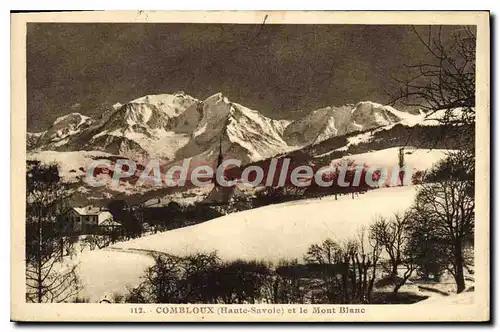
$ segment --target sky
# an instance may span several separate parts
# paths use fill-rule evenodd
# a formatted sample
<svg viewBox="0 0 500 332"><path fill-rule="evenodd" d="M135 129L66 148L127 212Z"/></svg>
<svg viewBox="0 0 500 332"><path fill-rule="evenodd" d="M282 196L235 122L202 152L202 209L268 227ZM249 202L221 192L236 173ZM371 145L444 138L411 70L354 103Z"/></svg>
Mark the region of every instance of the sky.
<svg viewBox="0 0 500 332"><path fill-rule="evenodd" d="M426 50L408 26L336 25L158 24L137 23L133 24L83 23L56 24L52 23L29 23L27 31L27 62L28 132L46 130L57 117L76 111L89 116L97 116L116 102L124 103L148 94L171 93L181 90L197 99L204 99L220 91L233 101L259 111L269 117L277 119L297 119L315 109L330 105L343 105L368 100L383 103L389 102L396 86L393 77L403 72L405 64L412 64L426 58Z"/></svg>

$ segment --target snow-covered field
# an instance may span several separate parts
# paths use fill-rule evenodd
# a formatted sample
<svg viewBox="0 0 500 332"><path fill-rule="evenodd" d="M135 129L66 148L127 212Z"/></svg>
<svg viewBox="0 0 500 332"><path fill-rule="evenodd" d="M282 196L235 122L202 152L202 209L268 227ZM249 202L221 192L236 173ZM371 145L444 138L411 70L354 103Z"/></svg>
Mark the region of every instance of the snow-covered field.
<svg viewBox="0 0 500 332"><path fill-rule="evenodd" d="M428 170L432 168L432 166L440 160L445 158L447 153L451 152L451 150L437 149L417 149L410 147L404 149L405 154L404 156L405 166L415 170ZM346 157L353 160L357 164L364 164L375 167L398 167L398 159L399 147L394 147L392 148L384 149L376 151L353 155Z"/></svg>
<svg viewBox="0 0 500 332"><path fill-rule="evenodd" d="M431 296L427 299L426 299L415 304L422 305L430 305L428 304L437 305L462 305L473 304L474 302L475 293L473 292L466 291L460 294L451 294L448 296L438 296L440 295Z"/></svg>
<svg viewBox="0 0 500 332"><path fill-rule="evenodd" d="M338 200L331 196L320 199L311 199L291 202L258 208L231 214L196 225L116 244L112 247L127 249L145 249L166 252L178 255L184 255L200 251L206 252L216 250L223 259L262 259L276 262L283 258L302 258L311 244L317 243L329 237L341 241L354 235L361 226L370 224L376 216L388 216L398 211L403 211L412 204L415 193L415 187L396 187L370 191L353 199L349 196L340 196Z"/></svg>
<svg viewBox="0 0 500 332"><path fill-rule="evenodd" d="M126 294L128 289L136 286L140 282L140 278L146 269L153 264L153 259L146 254L130 252L124 252L113 250L108 248L100 250L86 251L79 255L77 260L79 265L78 273L83 286L83 290L78 296L88 298L90 302L98 302L104 299L111 300L112 294Z"/></svg>
<svg viewBox="0 0 500 332"><path fill-rule="evenodd" d="M65 182L69 183L78 181L77 177L85 175L85 171L82 171L81 168L86 170L91 163L96 159L105 158L111 154L99 151L72 151L68 152L48 151L37 151L27 153L27 160L38 160L45 164L56 163L59 167L60 174Z"/></svg>
<svg viewBox="0 0 500 332"><path fill-rule="evenodd" d="M310 245L330 238L340 241L353 237L362 226L368 226L376 216L389 216L396 212L405 210L413 203L416 187L411 186L377 189L363 194L353 200L350 196L340 196L337 201L332 197L303 200L268 206L227 215L204 223L115 244L110 248L82 253L80 259L80 274L85 286L83 295L89 297L91 301L97 301L115 292L124 293L128 287L138 283L145 268L152 263L152 259L147 255L147 251L159 251L179 255L184 255L197 252L208 252L216 250L221 258L229 260L240 258L245 259L260 259L277 262L281 259L302 258Z"/></svg>

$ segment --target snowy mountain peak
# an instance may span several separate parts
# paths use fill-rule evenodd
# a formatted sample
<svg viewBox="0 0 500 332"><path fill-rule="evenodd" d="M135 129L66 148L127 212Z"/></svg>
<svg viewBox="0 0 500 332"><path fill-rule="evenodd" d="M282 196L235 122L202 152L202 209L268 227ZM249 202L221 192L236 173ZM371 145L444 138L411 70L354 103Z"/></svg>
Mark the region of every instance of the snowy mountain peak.
<svg viewBox="0 0 500 332"><path fill-rule="evenodd" d="M214 112L228 114L231 110L232 103L231 103L229 99L220 92L209 97L203 101L203 106L204 112L208 111L213 113Z"/></svg>
<svg viewBox="0 0 500 332"><path fill-rule="evenodd" d="M93 121L90 117L83 115L79 113L71 113L64 116L57 118L49 129L39 136L36 144L47 144L51 145L58 146L66 144L70 137L79 133L86 128L92 125Z"/></svg>
<svg viewBox="0 0 500 332"><path fill-rule="evenodd" d="M150 129L161 128L165 126L168 121L168 117L155 106L151 104L129 103L124 105L110 116L109 120L101 126L100 131L101 133L114 131L123 132L127 130L138 132L144 132Z"/></svg>
<svg viewBox="0 0 500 332"><path fill-rule="evenodd" d="M194 104L198 102L198 100L188 95L181 91L171 94L167 94L147 95L133 100L129 103L140 104L148 104L153 105L159 110L166 114L169 118L177 116L183 112L189 107Z"/></svg>
<svg viewBox="0 0 500 332"><path fill-rule="evenodd" d="M58 126L56 125L64 126L71 125L78 126L86 122L91 120L91 118L82 114L74 112L63 116L59 117L54 121L52 126Z"/></svg>
<svg viewBox="0 0 500 332"><path fill-rule="evenodd" d="M422 121L422 117L397 110L393 107L370 101L361 101L354 105L351 104L339 107L334 106L330 106L314 110L302 118L295 121L285 128L283 138L290 144L301 146L318 143L333 137L340 136L353 132L366 130L393 125L397 123L402 123L406 125L414 125Z"/></svg>
<svg viewBox="0 0 500 332"><path fill-rule="evenodd" d="M209 97L202 102L189 109L177 119L178 126L173 129L191 133L189 143L179 151L178 158L202 154L211 159L216 155L214 151L218 150L220 140L224 141L224 149L232 158L238 158L243 161L252 161L266 158L290 150L282 138L284 126L289 122L267 118L260 113L237 103L232 102L220 92Z"/></svg>
<svg viewBox="0 0 500 332"><path fill-rule="evenodd" d="M226 134L230 142L239 146L247 151L249 161L254 161L267 158L290 150L288 144L283 140L282 135L284 129L283 126L284 122L268 118L264 116L257 111L248 108L233 102L226 130Z"/></svg>
<svg viewBox="0 0 500 332"><path fill-rule="evenodd" d="M283 135L288 144L300 146L317 143L335 136L346 134L348 131L350 115L350 108L346 106L339 107L331 106L318 109L311 112L302 118L293 122L286 127Z"/></svg>
<svg viewBox="0 0 500 332"><path fill-rule="evenodd" d="M223 101L227 103L228 103L228 101L227 97L225 97L221 91L210 96L204 100L204 103L215 103Z"/></svg>
<svg viewBox="0 0 500 332"><path fill-rule="evenodd" d="M385 106L380 104L368 101L359 102L352 111L352 119L356 124L360 126L364 129L368 129L383 126L387 126L401 121L401 118L393 112L393 108L389 106Z"/></svg>

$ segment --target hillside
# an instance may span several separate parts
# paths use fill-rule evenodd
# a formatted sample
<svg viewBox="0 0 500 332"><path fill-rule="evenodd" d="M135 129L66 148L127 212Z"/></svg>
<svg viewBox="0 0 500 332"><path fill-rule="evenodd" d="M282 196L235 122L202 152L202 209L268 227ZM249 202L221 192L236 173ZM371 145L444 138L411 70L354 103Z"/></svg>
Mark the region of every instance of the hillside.
<svg viewBox="0 0 500 332"><path fill-rule="evenodd" d="M386 127L401 123L407 126L412 126L425 121L425 114L421 113L418 115L400 111L392 107L369 101L365 101L355 104L357 105L330 106L313 111L302 118L293 122L285 129L284 136L285 140L290 144L297 145L313 145L335 137L343 136L351 133Z"/></svg>
<svg viewBox="0 0 500 332"><path fill-rule="evenodd" d="M276 262L283 258L301 258L307 250L308 246L329 237L340 241L354 235L361 226L370 224L375 215L388 216L395 212L404 210L410 206L414 199L415 187L405 187L387 188L370 191L353 200L350 196L343 196L336 200L331 196L320 199L311 199L279 204L235 213L200 224L113 245L113 248L151 250L166 252L178 255L183 255L199 251L211 251L216 250L223 259L268 259Z"/></svg>
<svg viewBox="0 0 500 332"><path fill-rule="evenodd" d="M412 204L415 193L415 187L398 187L373 190L353 200L347 195L336 200L332 197L304 200L268 206L232 214L192 226L165 232L115 244L109 248L83 253L80 257L80 273L86 288L83 294L95 301L112 292L124 292L128 286L133 286L138 283L142 272L153 261L148 255L148 251L159 251L179 255L183 255L191 253L217 251L220 257L226 260L239 259L261 259L277 262L281 259L294 258L301 260L310 245L324 240L329 237L338 241L342 241L354 236L361 227L369 225L376 216L389 216L398 211L404 210ZM135 264L120 264L126 261L133 261Z"/></svg>

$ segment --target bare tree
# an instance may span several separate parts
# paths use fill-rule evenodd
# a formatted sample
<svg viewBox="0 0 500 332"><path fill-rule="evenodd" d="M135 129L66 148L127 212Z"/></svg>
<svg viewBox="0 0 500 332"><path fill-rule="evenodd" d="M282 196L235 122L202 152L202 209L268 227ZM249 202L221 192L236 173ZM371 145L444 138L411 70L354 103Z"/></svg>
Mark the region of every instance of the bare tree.
<svg viewBox="0 0 500 332"><path fill-rule="evenodd" d="M376 239L366 235L365 229L361 229L355 238L348 240L341 246L329 238L319 245L312 245L305 256L306 262L321 265L324 269L322 275L327 296L329 303L371 303L381 250L381 246Z"/></svg>
<svg viewBox="0 0 500 332"><path fill-rule="evenodd" d="M406 283L416 269L416 264L415 255L410 249L409 225L411 221L409 213L402 214L397 212L391 219L379 218L370 228L371 237L376 238L377 240L389 257L390 273L389 277L394 286L393 291L396 294L402 286ZM402 275L399 274L402 269Z"/></svg>
<svg viewBox="0 0 500 332"><path fill-rule="evenodd" d="M343 248L336 242L330 239L326 239L321 244L314 244L310 246L304 258L307 263L316 265L321 269L319 274L322 281L324 290L328 303L349 303L352 301L355 284L350 283L349 274L351 253L346 243Z"/></svg>
<svg viewBox="0 0 500 332"><path fill-rule="evenodd" d="M426 175L426 181L434 183L421 186L417 196L414 211L420 217L415 220L425 220L433 233L432 239L437 239L448 254L448 267L457 284L457 292L462 292L465 287L463 271L465 263L464 251L473 236L474 222L474 191L475 89L476 33L474 27L464 26L456 27L430 26L426 29L412 27L413 32L427 52L427 58L419 63L407 65L408 72L404 74L404 78L394 78L399 84L399 91L393 101L408 106L417 107L425 112L427 116L439 121L443 126L441 136L454 137L460 147L460 151L451 154L430 174ZM445 112L438 117L431 117L438 112ZM424 234L423 239L431 237Z"/></svg>
<svg viewBox="0 0 500 332"><path fill-rule="evenodd" d="M403 261L403 252L407 243L406 227L408 220L407 216L397 213L396 213L392 219L378 218L374 224L370 228L370 235L378 241L388 255L389 256L390 272L391 279L396 285L398 277L398 269Z"/></svg>
<svg viewBox="0 0 500 332"><path fill-rule="evenodd" d="M108 246L112 243L112 237L106 234L90 234L92 235L88 235L82 240L83 244L80 251L81 251L82 253L86 246L87 247L91 250L100 249L104 248Z"/></svg>
<svg viewBox="0 0 500 332"><path fill-rule="evenodd" d="M373 237L368 234L368 236L365 228L361 228L358 232L357 239L358 253L354 256L355 260L355 265L359 271L358 278L358 287L361 291L361 299L363 303L371 303L372 301L373 289L377 274L380 257L383 248L377 238Z"/></svg>
<svg viewBox="0 0 500 332"><path fill-rule="evenodd" d="M474 27L464 26L456 28L449 34L450 27L446 28L442 26L430 26L424 32L424 28L416 28L412 26L411 29L420 42L427 51L427 59L419 63L406 65L407 72L399 77L393 77L399 86L399 91L394 96L393 103L399 103L405 106L416 107L424 111L429 118L438 111L445 111L444 117L439 117L438 121L451 127L465 127L459 129L465 132L461 135L464 145L469 145L474 142L475 100L475 71L476 49L476 35ZM462 112L454 112L459 108ZM447 33L442 32L445 28Z"/></svg>
<svg viewBox="0 0 500 332"><path fill-rule="evenodd" d="M271 303L304 303L310 282L302 275L295 273L295 269L299 266L298 259L292 260L281 260L277 265L275 271L275 275L269 279L264 291L268 293L267 297ZM311 298L315 295L311 294Z"/></svg>
<svg viewBox="0 0 500 332"><path fill-rule="evenodd" d="M182 290L180 286L181 282L181 277L183 270L183 259L176 256L162 253L158 254L151 254L156 264L147 269L143 277L142 283L137 287L130 290L130 294L128 294L126 302L145 303L183 303Z"/></svg>
<svg viewBox="0 0 500 332"><path fill-rule="evenodd" d="M422 216L430 223L433 237L438 239L445 247L449 253L447 257L447 268L454 278L457 286L457 293L462 292L465 288L464 268L466 267L465 253L468 246L470 246L473 238L475 217L474 216L474 198L471 194L471 181L448 180L440 182L422 185L418 192L415 204L413 208L414 212Z"/></svg>
<svg viewBox="0 0 500 332"><path fill-rule="evenodd" d="M399 173L400 186L403 186L404 184L405 170L404 172L403 168L405 165L405 156L404 147L401 147L398 151L398 165L400 170Z"/></svg>
<svg viewBox="0 0 500 332"><path fill-rule="evenodd" d="M64 210L64 202L67 195L67 190L60 180L57 165L44 165L37 161L27 161L28 168L26 176L27 190L26 229L26 301L31 302L62 302L69 301L78 294L80 289L78 277L76 273L77 266L64 261L65 254L72 254L73 246L72 237L66 235L66 229L63 221L59 218Z"/></svg>

